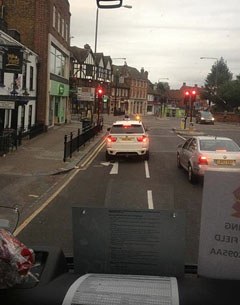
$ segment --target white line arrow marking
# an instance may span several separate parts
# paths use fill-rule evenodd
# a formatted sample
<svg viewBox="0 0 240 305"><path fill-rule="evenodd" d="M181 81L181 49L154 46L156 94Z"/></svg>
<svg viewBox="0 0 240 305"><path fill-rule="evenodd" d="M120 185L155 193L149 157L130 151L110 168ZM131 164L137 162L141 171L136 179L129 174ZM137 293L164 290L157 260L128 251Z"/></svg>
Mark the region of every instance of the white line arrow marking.
<svg viewBox="0 0 240 305"><path fill-rule="evenodd" d="M118 174L118 162L116 162L113 164L112 171L111 169L110 174Z"/></svg>

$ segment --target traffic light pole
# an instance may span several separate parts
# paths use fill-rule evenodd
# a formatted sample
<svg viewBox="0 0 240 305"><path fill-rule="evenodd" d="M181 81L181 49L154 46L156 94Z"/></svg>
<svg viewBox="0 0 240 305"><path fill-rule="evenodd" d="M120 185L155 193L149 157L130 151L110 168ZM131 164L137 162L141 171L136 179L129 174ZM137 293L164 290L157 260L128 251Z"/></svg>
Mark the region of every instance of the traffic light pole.
<svg viewBox="0 0 240 305"><path fill-rule="evenodd" d="M190 123L192 123L193 111L193 102L191 97L190 99Z"/></svg>
<svg viewBox="0 0 240 305"><path fill-rule="evenodd" d="M98 97L98 101L97 112L97 125L99 125L99 120L100 122L99 118L100 120L100 99L102 98Z"/></svg>
<svg viewBox="0 0 240 305"><path fill-rule="evenodd" d="M188 114L188 104L190 107L189 111L190 113L190 123L192 123L193 113L193 103L195 102L196 98L196 91L194 90L190 91L192 92L188 91L185 91L184 95L185 111L185 116L184 129L186 129L186 122Z"/></svg>
<svg viewBox="0 0 240 305"><path fill-rule="evenodd" d="M196 98L196 91L194 90L192 90L190 98L190 123L192 123L193 111L193 103L195 102Z"/></svg>

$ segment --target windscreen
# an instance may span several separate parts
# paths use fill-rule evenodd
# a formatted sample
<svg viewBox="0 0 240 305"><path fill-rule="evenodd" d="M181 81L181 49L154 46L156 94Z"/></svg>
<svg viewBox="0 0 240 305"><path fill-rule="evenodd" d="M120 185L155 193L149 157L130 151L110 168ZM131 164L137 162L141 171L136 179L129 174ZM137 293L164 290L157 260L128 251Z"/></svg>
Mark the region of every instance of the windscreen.
<svg viewBox="0 0 240 305"><path fill-rule="evenodd" d="M202 112L201 114L201 118L202 117L210 119L212 118L212 114L209 112Z"/></svg>
<svg viewBox="0 0 240 305"><path fill-rule="evenodd" d="M142 125L138 124L125 125L123 124L116 124L118 125L113 125L111 129L111 133L114 134L125 134L127 133L132 134L142 134L144 131Z"/></svg>
<svg viewBox="0 0 240 305"><path fill-rule="evenodd" d="M223 140L219 139L214 140L211 139L207 140L200 140L200 150L205 151L212 151L223 150L231 152L239 152L240 150L240 149L238 146L234 141L230 140Z"/></svg>

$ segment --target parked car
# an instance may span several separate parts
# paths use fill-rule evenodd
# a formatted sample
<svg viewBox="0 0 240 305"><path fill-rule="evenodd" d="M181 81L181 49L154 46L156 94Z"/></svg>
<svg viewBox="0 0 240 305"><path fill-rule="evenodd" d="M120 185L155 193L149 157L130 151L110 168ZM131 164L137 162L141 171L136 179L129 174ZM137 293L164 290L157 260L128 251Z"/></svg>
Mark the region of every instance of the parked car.
<svg viewBox="0 0 240 305"><path fill-rule="evenodd" d="M196 182L198 177L203 177L206 170L213 169L211 170L236 171L240 171L240 148L232 139L224 137L206 136L195 136L186 140L185 143L179 145L177 149L177 166L180 168L184 168L188 173L188 180L192 183Z"/></svg>
<svg viewBox="0 0 240 305"><path fill-rule="evenodd" d="M198 113L197 111L196 118L196 123L205 124L203 123L208 124L214 124L214 120L215 120L211 112L207 111L199 111Z"/></svg>
<svg viewBox="0 0 240 305"><path fill-rule="evenodd" d="M109 133L106 138L106 160L108 161L114 157L122 155L125 156L141 156L144 160L149 160L149 138L145 128L141 121L131 120L124 120L122 121L116 121L109 130Z"/></svg>

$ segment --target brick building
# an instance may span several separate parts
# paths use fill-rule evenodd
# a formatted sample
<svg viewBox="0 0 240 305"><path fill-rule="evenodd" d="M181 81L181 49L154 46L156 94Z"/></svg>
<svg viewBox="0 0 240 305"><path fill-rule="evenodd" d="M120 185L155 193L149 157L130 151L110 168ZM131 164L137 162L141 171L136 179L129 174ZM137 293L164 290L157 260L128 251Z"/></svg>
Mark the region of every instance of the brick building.
<svg viewBox="0 0 240 305"><path fill-rule="evenodd" d="M16 1L8 0L2 0L0 3L4 12L4 18L8 25L9 29L13 29L19 32L21 37L21 42L39 55L38 77L37 81L38 85L37 98L37 121L42 122L48 127L68 121L69 107L69 81L70 41L69 35L70 23L70 8L68 0L20 0Z"/></svg>
<svg viewBox="0 0 240 305"><path fill-rule="evenodd" d="M114 83L112 90L111 103L114 107L115 111L124 112L128 114L147 114L147 104L148 82L148 72L142 68L140 72L136 68L128 66L126 63L122 66L113 65Z"/></svg>

